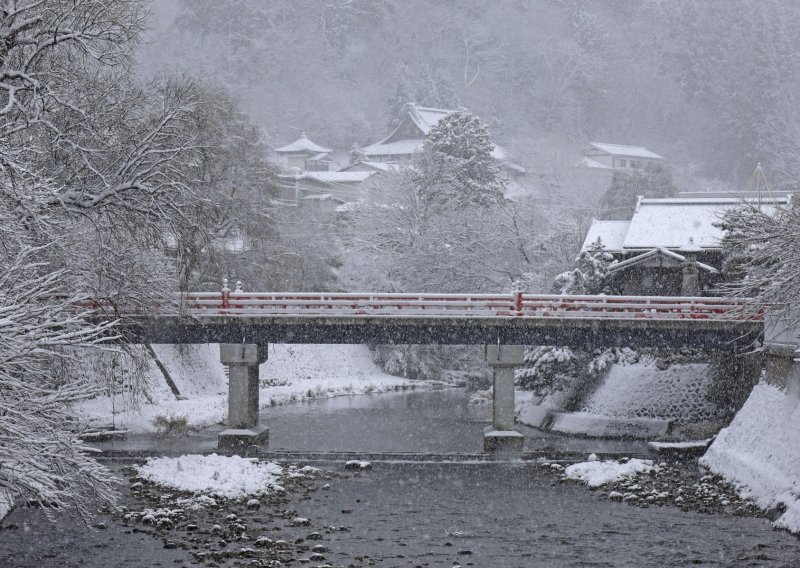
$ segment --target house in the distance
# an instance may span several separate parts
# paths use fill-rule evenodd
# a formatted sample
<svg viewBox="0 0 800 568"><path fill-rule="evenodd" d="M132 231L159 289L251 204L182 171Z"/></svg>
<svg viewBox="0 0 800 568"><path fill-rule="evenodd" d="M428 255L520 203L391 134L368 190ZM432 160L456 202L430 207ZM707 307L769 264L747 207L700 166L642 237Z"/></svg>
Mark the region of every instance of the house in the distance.
<svg viewBox="0 0 800 568"><path fill-rule="evenodd" d="M582 250L592 250L599 241L604 251L611 254L616 261L608 268L608 282L614 292L628 295L701 295L709 293L721 282L723 228L719 225L725 213L744 204L755 205L769 211L792 205L792 194L727 194L708 197L695 194L681 194L676 198L638 198L636 209L630 221L593 220L583 244ZM697 275L686 279L690 272Z"/></svg>
<svg viewBox="0 0 800 568"><path fill-rule="evenodd" d="M303 131L301 137L289 144L275 150L276 155L276 159L278 166L286 170L294 168L304 171L329 171L333 163L330 154L333 150L319 145L310 140Z"/></svg>
<svg viewBox="0 0 800 568"><path fill-rule="evenodd" d="M595 142L591 142L583 152L584 156L580 164L586 167L609 170L630 171L642 170L649 166L667 163L665 158L643 147Z"/></svg>
<svg viewBox="0 0 800 568"><path fill-rule="evenodd" d="M370 162L397 164L401 164L410 162L414 154L422 148L425 139L430 131L441 119L456 111L452 109L443 109L419 106L414 103L406 103L399 124L390 134L378 142L365 147L362 151ZM506 150L494 143L492 155L501 164L508 177L516 177L525 174L525 169L507 159Z"/></svg>
<svg viewBox="0 0 800 568"><path fill-rule="evenodd" d="M302 171L296 169L278 175L279 187L278 199L285 204L300 204L315 203L323 198L338 205L348 202L358 201L368 198L372 185L366 182L379 172L373 171Z"/></svg>

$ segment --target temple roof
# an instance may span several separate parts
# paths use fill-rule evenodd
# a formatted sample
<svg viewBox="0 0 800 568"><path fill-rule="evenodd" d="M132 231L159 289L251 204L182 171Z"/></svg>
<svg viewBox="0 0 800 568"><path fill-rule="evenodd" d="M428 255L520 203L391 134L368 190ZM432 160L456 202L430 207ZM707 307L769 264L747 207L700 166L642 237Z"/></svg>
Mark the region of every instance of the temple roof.
<svg viewBox="0 0 800 568"><path fill-rule="evenodd" d="M328 153L332 151L331 149L320 146L309 139L304 132L303 132L300 138L289 144L275 150L277 153L289 153L302 152L304 151L315 154L322 153Z"/></svg>

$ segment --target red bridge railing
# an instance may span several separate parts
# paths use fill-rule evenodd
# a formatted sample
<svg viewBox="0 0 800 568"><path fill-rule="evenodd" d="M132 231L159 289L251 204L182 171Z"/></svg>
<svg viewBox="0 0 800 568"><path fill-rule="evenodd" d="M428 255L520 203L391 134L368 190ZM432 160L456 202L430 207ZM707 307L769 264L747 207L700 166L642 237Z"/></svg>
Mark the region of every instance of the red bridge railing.
<svg viewBox="0 0 800 568"><path fill-rule="evenodd" d="M540 295L518 293L506 294L444 294L336 293L256 292L230 291L226 288L221 292L188 293L185 303L189 316L273 317L360 317L491 318L561 318L626 319L760 321L764 315L747 315L743 309L746 301L727 298L705 297Z"/></svg>

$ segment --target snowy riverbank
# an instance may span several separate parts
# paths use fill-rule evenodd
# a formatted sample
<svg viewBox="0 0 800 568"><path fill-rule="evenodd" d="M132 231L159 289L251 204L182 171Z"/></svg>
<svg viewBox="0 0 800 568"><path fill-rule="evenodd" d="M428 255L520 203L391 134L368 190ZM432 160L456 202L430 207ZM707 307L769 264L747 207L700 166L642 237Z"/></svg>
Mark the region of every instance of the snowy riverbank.
<svg viewBox="0 0 800 568"><path fill-rule="evenodd" d="M700 461L702 465L736 484L743 495L753 499L761 507L767 509L785 509L773 525L800 534L800 445L797 440L797 426L800 422L800 396L796 393L789 393L771 385L762 383L755 386L748 400L728 427L722 430Z"/></svg>
<svg viewBox="0 0 800 568"><path fill-rule="evenodd" d="M82 403L75 408L79 418L92 426L105 427L112 425L117 429L139 432L156 432L160 428L155 423L160 420L162 424L186 421L185 428L198 429L224 422L227 412L227 381L223 366L219 361L219 347L214 344L179 347L169 345L154 345L154 350L161 364L166 370L179 394L174 394L155 362L151 360L147 370L149 400L143 399L136 404L124 395L104 396ZM382 371L373 361L371 352L362 345L278 345L270 344L269 358L260 368L261 383L260 402L262 408L296 401L345 395L388 392L402 390L433 388L438 383L427 381L414 381L390 375Z"/></svg>

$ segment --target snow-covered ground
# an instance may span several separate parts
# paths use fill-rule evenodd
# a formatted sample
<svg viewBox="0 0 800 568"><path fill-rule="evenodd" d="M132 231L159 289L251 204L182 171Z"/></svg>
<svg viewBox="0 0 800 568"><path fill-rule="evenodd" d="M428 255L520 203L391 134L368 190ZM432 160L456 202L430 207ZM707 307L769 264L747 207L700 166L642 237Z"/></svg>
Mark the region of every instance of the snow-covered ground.
<svg viewBox="0 0 800 568"><path fill-rule="evenodd" d="M227 414L227 381L216 343L179 348L171 345L154 345L154 350L180 392L180 398L175 397L155 363L151 362L147 371L150 402L141 399L136 406L124 395L104 396L82 403L75 408L80 418L95 426L109 426L136 432L154 432L159 429L153 421L160 417L168 420L186 418L186 427L196 429L223 422ZM344 395L386 392L395 390L432 387L432 382L414 381L386 374L373 361L371 352L363 345L269 345L269 358L260 368L261 385L260 402L262 408L290 402Z"/></svg>
<svg viewBox="0 0 800 568"><path fill-rule="evenodd" d="M197 455L185 455L174 458L165 457L151 458L143 465L138 467L138 473L142 478L162 486L181 491L202 495L227 499L240 499L246 496L266 494L284 490L278 483L284 471L280 465L270 462L262 462L254 458L243 458L239 456L223 456L212 454L207 456Z"/></svg>
<svg viewBox="0 0 800 568"><path fill-rule="evenodd" d="M800 444L797 439L800 420L800 396L796 393L788 393L774 386L762 383L755 386L749 398L729 426L720 432L700 462L715 473L738 485L743 495L753 498L760 507L771 508L782 504L787 510L775 521L774 525L800 534Z"/></svg>
<svg viewBox="0 0 800 568"><path fill-rule="evenodd" d="M573 464L567 467L564 473L568 478L582 481L590 487L599 487L603 485L616 482L628 477L632 477L641 473L647 473L658 468L651 460L633 459L623 462L614 460L598 461L593 453L589 461Z"/></svg>

